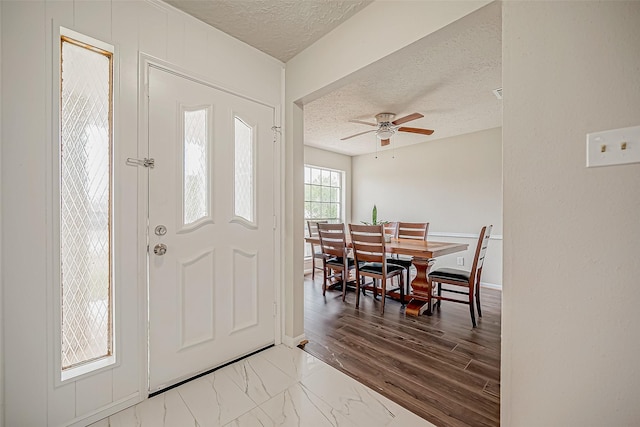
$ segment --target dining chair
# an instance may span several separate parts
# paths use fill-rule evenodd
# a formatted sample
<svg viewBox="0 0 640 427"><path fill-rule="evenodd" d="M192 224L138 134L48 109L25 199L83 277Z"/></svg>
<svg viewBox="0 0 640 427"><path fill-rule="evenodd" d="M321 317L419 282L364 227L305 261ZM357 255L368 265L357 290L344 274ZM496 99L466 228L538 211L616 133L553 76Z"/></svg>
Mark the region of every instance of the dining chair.
<svg viewBox="0 0 640 427"><path fill-rule="evenodd" d="M429 227L429 223L398 222L397 225L396 238L420 240L426 240ZM412 257L407 257L395 255L388 259L388 262L394 264L402 266L406 269L406 290L405 294L409 296L410 290L410 273L412 265ZM404 305L404 298L401 303Z"/></svg>
<svg viewBox="0 0 640 427"><path fill-rule="evenodd" d="M398 222L387 222L383 224L384 227L384 231L385 235L389 236L392 238L397 238L398 226Z"/></svg>
<svg viewBox="0 0 640 427"><path fill-rule="evenodd" d="M345 300L348 279L350 271L355 268L355 263L354 259L348 256L348 248L345 233L344 224L340 224L318 223L318 230L323 259L323 296L325 295L327 286L327 281L340 276L342 284L342 299ZM328 274L329 269L334 273Z"/></svg>
<svg viewBox="0 0 640 427"><path fill-rule="evenodd" d="M476 248L473 264L470 271L453 268L440 268L430 272L428 278L432 295L434 289L433 285L437 283L436 294L430 297L438 301L433 306L440 306L442 300L469 304L470 308L470 313L473 327L477 327L474 309L474 296L479 318L482 317L480 301L480 282L483 264L492 228L492 225L485 226L481 229ZM442 296L442 292L467 295L469 299L459 299ZM443 284L456 286L454 289L441 287Z"/></svg>
<svg viewBox="0 0 640 427"><path fill-rule="evenodd" d="M315 280L315 270L325 268L316 265L316 260L323 260L323 255L318 245L311 243L310 242L312 254L312 279ZM318 237L318 224L323 223L329 223L325 220L308 220L307 223L308 232L310 237ZM318 246L318 249L315 247Z"/></svg>
<svg viewBox="0 0 640 427"><path fill-rule="evenodd" d="M384 227L381 225L362 225L350 224L349 227L353 252L355 263L357 283L356 296L356 308L359 308L361 278L366 277L370 277L374 279L373 288L374 299L377 299L377 293L378 291L376 281L381 281L380 285L382 298L381 305L381 314L384 314L385 301L387 292L386 287L387 280L396 276L400 276L400 287L401 299L404 301L403 267L393 264L387 264L384 233Z"/></svg>

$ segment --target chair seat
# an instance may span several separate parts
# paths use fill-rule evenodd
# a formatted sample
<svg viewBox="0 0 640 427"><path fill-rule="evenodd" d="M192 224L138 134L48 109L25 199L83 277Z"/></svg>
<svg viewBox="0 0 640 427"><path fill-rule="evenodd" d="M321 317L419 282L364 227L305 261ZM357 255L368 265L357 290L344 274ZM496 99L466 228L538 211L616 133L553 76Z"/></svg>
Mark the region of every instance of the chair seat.
<svg viewBox="0 0 640 427"><path fill-rule="evenodd" d="M373 263L365 263L359 267L359 272L367 272L377 274L382 274L382 263L371 262ZM390 273L402 270L405 268L398 265L387 264L387 273Z"/></svg>
<svg viewBox="0 0 640 427"><path fill-rule="evenodd" d="M470 272L463 270L451 268L440 268L429 273L429 278L433 280L437 281L437 279L445 279L464 282L468 282L470 278Z"/></svg>
<svg viewBox="0 0 640 427"><path fill-rule="evenodd" d="M412 259L410 258L388 258L387 261L388 264L393 264L401 266L405 268L410 268L412 265Z"/></svg>
<svg viewBox="0 0 640 427"><path fill-rule="evenodd" d="M327 259L326 262L327 265L331 266L331 265L339 267L343 267L344 265L343 258L341 257L332 257L334 258ZM355 266L355 260L352 258L347 257L348 268Z"/></svg>

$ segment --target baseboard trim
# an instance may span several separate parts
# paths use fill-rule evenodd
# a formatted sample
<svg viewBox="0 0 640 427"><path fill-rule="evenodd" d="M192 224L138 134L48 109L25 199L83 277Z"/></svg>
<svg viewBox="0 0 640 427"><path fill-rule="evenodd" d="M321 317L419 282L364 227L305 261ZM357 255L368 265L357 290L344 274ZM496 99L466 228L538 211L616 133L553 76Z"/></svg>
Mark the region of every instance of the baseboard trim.
<svg viewBox="0 0 640 427"><path fill-rule="evenodd" d="M85 415L76 418L63 425L70 427L79 427L94 423L129 407L135 405L145 399L140 392L136 392L115 402L107 405L100 409Z"/></svg>
<svg viewBox="0 0 640 427"><path fill-rule="evenodd" d="M502 291L502 285L484 282L481 282L480 286L489 289L493 289L497 290Z"/></svg>
<svg viewBox="0 0 640 427"><path fill-rule="evenodd" d="M282 343L288 347L293 348L298 346L302 341L306 340L305 334L302 334L296 337L292 337L285 335L283 335L282 339Z"/></svg>

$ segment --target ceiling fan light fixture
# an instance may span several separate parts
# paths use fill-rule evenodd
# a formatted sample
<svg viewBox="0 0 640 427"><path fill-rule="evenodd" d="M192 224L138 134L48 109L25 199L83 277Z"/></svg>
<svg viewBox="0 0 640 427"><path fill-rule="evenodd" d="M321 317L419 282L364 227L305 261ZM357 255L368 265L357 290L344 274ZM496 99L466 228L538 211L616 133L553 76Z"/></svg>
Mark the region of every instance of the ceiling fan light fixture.
<svg viewBox="0 0 640 427"><path fill-rule="evenodd" d="M380 129L376 134L377 138L381 140L389 139L394 135L395 131L392 129Z"/></svg>
<svg viewBox="0 0 640 427"><path fill-rule="evenodd" d="M377 138L381 140L386 140L391 138L395 133L396 127L392 125L389 121L380 122L380 118L383 114L379 114L377 118L379 122L379 127L376 133ZM392 116L389 114L384 112L384 116L385 115Z"/></svg>

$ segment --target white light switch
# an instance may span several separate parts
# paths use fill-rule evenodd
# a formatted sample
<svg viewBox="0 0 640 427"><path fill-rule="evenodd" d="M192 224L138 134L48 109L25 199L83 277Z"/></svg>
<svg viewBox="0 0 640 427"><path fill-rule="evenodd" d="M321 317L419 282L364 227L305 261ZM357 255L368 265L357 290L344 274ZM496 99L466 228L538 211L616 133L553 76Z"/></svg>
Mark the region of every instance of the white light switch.
<svg viewBox="0 0 640 427"><path fill-rule="evenodd" d="M631 163L640 163L640 126L631 127L604 131L587 134L587 167L594 167L614 165L619 165Z"/></svg>

